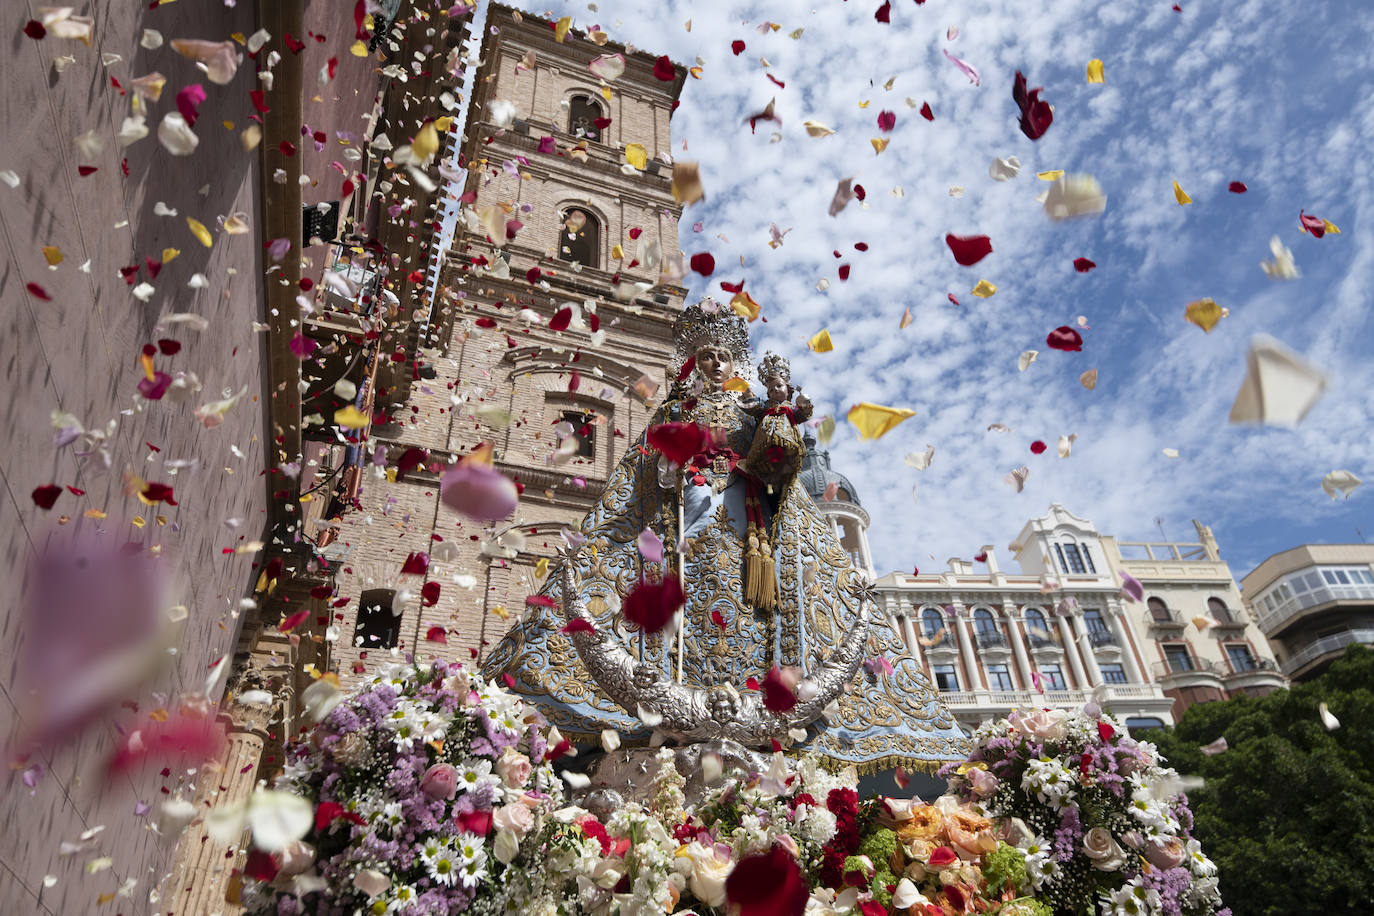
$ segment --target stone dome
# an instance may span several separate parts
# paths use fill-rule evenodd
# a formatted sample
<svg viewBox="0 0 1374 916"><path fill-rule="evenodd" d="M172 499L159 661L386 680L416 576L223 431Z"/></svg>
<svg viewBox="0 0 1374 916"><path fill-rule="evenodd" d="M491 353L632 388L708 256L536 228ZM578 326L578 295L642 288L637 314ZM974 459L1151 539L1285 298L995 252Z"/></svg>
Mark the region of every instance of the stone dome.
<svg viewBox="0 0 1374 916"><path fill-rule="evenodd" d="M803 435L807 450L800 473L801 482L811 496L818 504L822 504L822 495L832 482L838 485L836 501L847 502L856 506L861 506L857 493L851 481L844 475L831 467L829 453L818 448L818 444L812 432L809 430Z"/></svg>

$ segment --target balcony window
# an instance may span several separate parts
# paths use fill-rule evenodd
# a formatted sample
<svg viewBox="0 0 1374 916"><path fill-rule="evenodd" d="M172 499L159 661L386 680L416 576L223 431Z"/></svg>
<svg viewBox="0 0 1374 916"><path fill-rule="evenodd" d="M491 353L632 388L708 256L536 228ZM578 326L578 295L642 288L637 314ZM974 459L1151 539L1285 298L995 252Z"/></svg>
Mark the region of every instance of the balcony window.
<svg viewBox="0 0 1374 916"><path fill-rule="evenodd" d="M942 691L958 692L960 689L956 667L952 665L937 665L932 668L937 688Z"/></svg>
<svg viewBox="0 0 1374 916"><path fill-rule="evenodd" d="M1007 664L987 665L986 670L990 688L996 690L1010 691L1015 689L1009 669Z"/></svg>
<svg viewBox="0 0 1374 916"><path fill-rule="evenodd" d="M1053 644L1053 638L1048 628L1043 614L1038 608L1025 608L1025 623L1032 646L1037 647L1047 646Z"/></svg>
<svg viewBox="0 0 1374 916"><path fill-rule="evenodd" d="M1083 574L1088 571L1084 563L1084 556L1080 552L1078 545L1071 543L1062 545L1056 544L1055 548L1058 555L1062 573Z"/></svg>
<svg viewBox="0 0 1374 916"><path fill-rule="evenodd" d="M1155 597L1150 597L1147 601L1147 605L1153 620L1162 623L1168 623L1173 621L1172 615L1168 607L1162 599Z"/></svg>
<svg viewBox="0 0 1374 916"><path fill-rule="evenodd" d="M1218 623L1225 624L1233 623L1234 619L1229 609L1222 599L1214 597L1210 597L1207 602L1208 608L1213 617Z"/></svg>
<svg viewBox="0 0 1374 916"><path fill-rule="evenodd" d="M922 611L921 618L921 625L922 635L929 644L934 645L944 640L945 632L945 624L943 614L935 608L927 608Z"/></svg>
<svg viewBox="0 0 1374 916"><path fill-rule="evenodd" d="M355 646L365 649L394 647L398 644L402 622L402 614L393 613L395 591L388 589L373 589L362 592L359 601L359 608L354 638Z"/></svg>
<svg viewBox="0 0 1374 916"><path fill-rule="evenodd" d="M1188 672L1197 670L1187 645L1165 645L1163 649L1170 671L1175 673Z"/></svg>
<svg viewBox="0 0 1374 916"><path fill-rule="evenodd" d="M1083 613L1083 617L1087 630L1090 635L1096 633L1110 633L1110 630L1102 616L1100 609L1085 609Z"/></svg>
<svg viewBox="0 0 1374 916"><path fill-rule="evenodd" d="M1127 684L1127 676L1123 666L1120 664L1100 664L1099 667L1105 684Z"/></svg>
<svg viewBox="0 0 1374 916"><path fill-rule="evenodd" d="M1067 689L1061 668L1058 664L1041 664L1039 670L1045 690L1055 690L1062 691Z"/></svg>
<svg viewBox="0 0 1374 916"><path fill-rule="evenodd" d="M559 259L565 261L595 268L599 266L599 222L592 214L582 208L569 208L562 213L562 224L559 234Z"/></svg>
<svg viewBox="0 0 1374 916"><path fill-rule="evenodd" d="M1233 671L1238 672L1252 671L1257 669L1257 663L1255 658L1247 645L1241 644L1233 644L1225 647Z"/></svg>
<svg viewBox="0 0 1374 916"><path fill-rule="evenodd" d="M601 129L596 122L604 118L603 111L600 104L590 96L578 95L570 99L569 124L568 131L575 137L599 142L601 138Z"/></svg>

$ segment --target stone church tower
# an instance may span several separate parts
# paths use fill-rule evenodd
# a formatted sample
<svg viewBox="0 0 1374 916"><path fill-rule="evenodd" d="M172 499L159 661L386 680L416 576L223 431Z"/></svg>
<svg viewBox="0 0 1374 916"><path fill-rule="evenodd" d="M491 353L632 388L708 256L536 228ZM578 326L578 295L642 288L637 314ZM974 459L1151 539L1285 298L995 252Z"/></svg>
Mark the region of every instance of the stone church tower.
<svg viewBox="0 0 1374 916"><path fill-rule="evenodd" d="M679 207L671 194L670 117L686 73L676 65L669 81L655 75L656 56L609 42L602 32L557 34L555 24L493 4L488 12L459 158L465 179L450 189L464 212L443 262L431 322L421 331L413 380L377 397L389 422L372 427L371 445L387 455L366 474L356 507L345 514L331 549L344 565L337 594L355 598L342 610L334 659L344 682L398 655L443 656L469 662L516 620L562 541L561 530L574 531L628 446L643 432L654 405L666 390L672 326L686 290L660 275L659 259L677 263ZM515 517L491 527L465 520L439 503L439 476L450 462L485 442L494 446L496 466L523 488ZM624 73L602 81L587 65L623 56ZM424 553L431 557L423 573L401 574L408 556ZM644 168L627 166L627 145L643 148Z"/></svg>

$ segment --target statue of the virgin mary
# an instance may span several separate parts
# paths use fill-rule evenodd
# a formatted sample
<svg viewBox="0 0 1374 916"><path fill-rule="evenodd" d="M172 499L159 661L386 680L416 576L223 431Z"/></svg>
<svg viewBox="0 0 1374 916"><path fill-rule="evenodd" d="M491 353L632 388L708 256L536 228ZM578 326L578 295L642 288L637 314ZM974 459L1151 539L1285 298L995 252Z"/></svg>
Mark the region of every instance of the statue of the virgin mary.
<svg viewBox="0 0 1374 916"><path fill-rule="evenodd" d="M577 543L543 585L541 596L482 663L486 675L508 674L564 733L589 738L615 728L626 742L650 737L649 724L666 715L663 731L693 738L726 737L758 745L799 725L807 728L804 746L871 771L897 765L928 769L964 755L964 738L892 622L879 616L871 583L855 566L796 475L806 448L796 426L810 415L809 401L793 394L786 362L770 355L760 372L768 400L755 398L741 381L751 366L748 332L744 319L709 302L685 308L673 327L680 376L639 441L631 445L581 526ZM621 602L641 582L659 582L679 576L686 597L678 628L647 636L625 621ZM789 719L761 711L759 686L774 667L796 672L801 703ZM701 429L697 454L672 460L651 445L655 429Z"/></svg>

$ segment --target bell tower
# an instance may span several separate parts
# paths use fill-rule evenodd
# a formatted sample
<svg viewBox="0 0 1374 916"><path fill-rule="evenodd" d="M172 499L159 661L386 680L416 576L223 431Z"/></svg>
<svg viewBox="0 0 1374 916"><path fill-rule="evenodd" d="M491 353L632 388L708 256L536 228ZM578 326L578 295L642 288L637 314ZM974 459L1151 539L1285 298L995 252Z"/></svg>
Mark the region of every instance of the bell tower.
<svg viewBox="0 0 1374 916"><path fill-rule="evenodd" d="M375 461L353 512L345 514L336 543L356 582L342 583L338 594L363 597L344 610L337 656L341 677L373 670L392 655L447 656L469 664L516 621L568 535L572 537L630 442L640 435L666 387L672 348L671 327L683 299L677 228L682 209L671 193L670 117L687 73L682 66L614 42L597 29L571 29L492 3L487 14L463 133L449 156L451 212L458 218L452 241L443 253L431 317L418 335L414 377L377 401L387 421L372 428L371 446L385 446L385 460ZM482 442L493 446L495 466L521 486L520 504L511 518L487 527L461 517L439 503L439 475ZM423 552L430 560L405 562Z"/></svg>

